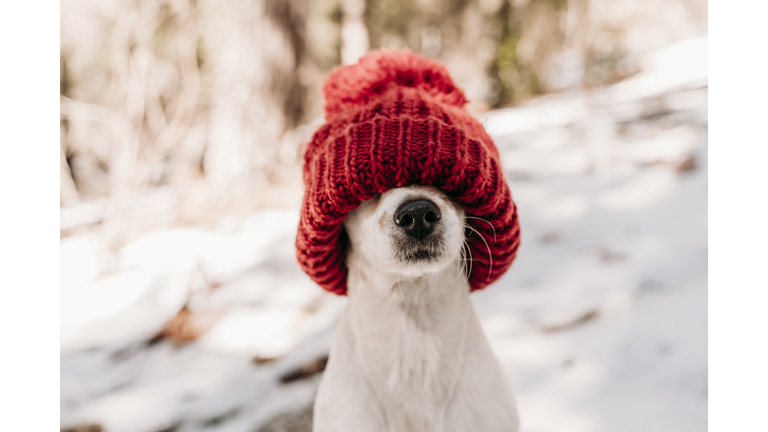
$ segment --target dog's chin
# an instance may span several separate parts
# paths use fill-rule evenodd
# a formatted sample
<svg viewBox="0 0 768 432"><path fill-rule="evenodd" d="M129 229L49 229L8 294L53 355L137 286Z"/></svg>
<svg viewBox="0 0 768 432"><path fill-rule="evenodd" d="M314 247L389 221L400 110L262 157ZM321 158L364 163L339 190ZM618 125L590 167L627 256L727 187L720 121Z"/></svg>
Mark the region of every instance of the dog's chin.
<svg viewBox="0 0 768 432"><path fill-rule="evenodd" d="M400 263L397 267L399 273L403 275L414 276L420 276L426 273L432 273L440 271L449 266L451 259L445 254L437 254L429 252L416 253L407 257L399 259Z"/></svg>
<svg viewBox="0 0 768 432"><path fill-rule="evenodd" d="M401 274L414 276L441 270L449 265L452 260L450 255L443 250L428 248L413 248L405 251L399 251L391 262L395 265L390 266Z"/></svg>
<svg viewBox="0 0 768 432"><path fill-rule="evenodd" d="M416 265L420 264L424 264L428 265L439 261L443 253L427 249L418 249L402 256L401 260L409 264Z"/></svg>
<svg viewBox="0 0 768 432"><path fill-rule="evenodd" d="M441 270L453 262L456 254L451 254L452 237L443 226L439 226L432 234L420 239L410 236L406 236L403 232L396 231L388 236L389 247L383 248L390 251L391 255L384 261L389 261L391 271L405 275L418 275Z"/></svg>

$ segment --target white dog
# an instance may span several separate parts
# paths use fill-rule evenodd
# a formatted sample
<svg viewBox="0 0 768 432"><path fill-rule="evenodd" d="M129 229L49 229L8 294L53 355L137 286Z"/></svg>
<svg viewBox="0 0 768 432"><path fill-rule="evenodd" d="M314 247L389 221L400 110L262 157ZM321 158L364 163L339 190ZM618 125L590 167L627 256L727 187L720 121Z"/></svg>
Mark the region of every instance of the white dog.
<svg viewBox="0 0 768 432"><path fill-rule="evenodd" d="M519 425L514 397L500 365L491 350L470 302L470 287L465 277L472 260L464 256L465 211L438 189L424 185L392 189L363 203L346 217L344 225L351 244L347 258L349 303L340 321L314 407L314 432L433 432L515 432Z"/></svg>

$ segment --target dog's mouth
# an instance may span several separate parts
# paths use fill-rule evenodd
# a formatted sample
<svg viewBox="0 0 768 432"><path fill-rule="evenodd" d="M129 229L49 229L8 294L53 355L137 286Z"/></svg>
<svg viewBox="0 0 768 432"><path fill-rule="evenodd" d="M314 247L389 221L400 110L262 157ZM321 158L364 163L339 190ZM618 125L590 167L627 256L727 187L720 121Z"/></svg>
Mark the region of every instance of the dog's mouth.
<svg viewBox="0 0 768 432"><path fill-rule="evenodd" d="M414 262L430 262L438 259L440 255L434 251L426 250L417 250L417 251L406 256L405 257L405 261L416 263Z"/></svg>
<svg viewBox="0 0 768 432"><path fill-rule="evenodd" d="M411 237L394 239L395 243L396 258L407 263L431 263L439 260L443 256L445 246L442 240L442 235L434 235L434 234L420 240Z"/></svg>

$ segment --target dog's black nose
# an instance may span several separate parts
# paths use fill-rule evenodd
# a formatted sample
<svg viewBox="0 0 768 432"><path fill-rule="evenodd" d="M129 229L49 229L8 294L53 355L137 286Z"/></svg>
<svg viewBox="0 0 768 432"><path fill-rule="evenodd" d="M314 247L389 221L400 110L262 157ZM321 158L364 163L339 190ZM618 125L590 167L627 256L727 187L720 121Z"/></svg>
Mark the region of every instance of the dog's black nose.
<svg viewBox="0 0 768 432"><path fill-rule="evenodd" d="M395 212L394 218L397 225L403 228L406 233L410 236L422 239L431 233L441 217L441 213L439 207L433 202L427 199L419 199L406 202L400 205Z"/></svg>

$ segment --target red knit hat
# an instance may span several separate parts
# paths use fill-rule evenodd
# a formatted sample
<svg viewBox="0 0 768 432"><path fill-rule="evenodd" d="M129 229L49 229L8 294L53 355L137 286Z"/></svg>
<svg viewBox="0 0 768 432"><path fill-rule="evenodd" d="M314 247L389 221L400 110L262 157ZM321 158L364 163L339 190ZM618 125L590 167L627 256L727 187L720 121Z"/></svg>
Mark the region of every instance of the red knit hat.
<svg viewBox="0 0 768 432"><path fill-rule="evenodd" d="M324 87L326 122L314 135L304 154L304 194L296 243L298 260L304 271L323 288L340 295L346 294L347 279L346 254L349 240L341 224L347 214L362 202L390 189L411 184L431 185L443 191L465 209L467 216L485 219L466 219L476 232L468 231L466 239L473 259L469 278L471 290L481 289L497 279L509 268L516 255L520 233L516 209L500 165L498 150L479 122L463 109L466 100L461 90L456 88L446 69L432 60L409 52L391 51L373 51L354 65L336 69L326 81Z"/></svg>

